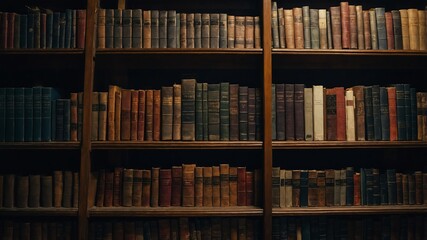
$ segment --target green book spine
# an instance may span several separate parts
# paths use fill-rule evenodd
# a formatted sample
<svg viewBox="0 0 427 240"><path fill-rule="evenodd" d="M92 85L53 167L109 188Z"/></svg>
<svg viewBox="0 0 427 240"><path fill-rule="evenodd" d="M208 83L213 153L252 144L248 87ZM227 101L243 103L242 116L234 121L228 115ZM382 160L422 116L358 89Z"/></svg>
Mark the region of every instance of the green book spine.
<svg viewBox="0 0 427 240"><path fill-rule="evenodd" d="M71 125L70 112L71 103L70 99L64 99L63 102L64 111L63 112L63 140L66 141L70 141L70 137L71 129L70 130Z"/></svg>
<svg viewBox="0 0 427 240"><path fill-rule="evenodd" d="M229 90L230 84L227 82L223 82L225 83L220 83L220 140L226 141L230 140L230 101Z"/></svg>
<svg viewBox="0 0 427 240"><path fill-rule="evenodd" d="M220 140L220 84L209 84L208 87L208 139L212 141L215 141Z"/></svg>
<svg viewBox="0 0 427 240"><path fill-rule="evenodd" d="M42 141L51 141L52 139L52 130L51 132L52 124L52 101L53 101L57 99L59 94L58 94L56 90L50 87L43 87L42 90L42 126L41 130Z"/></svg>
<svg viewBox="0 0 427 240"><path fill-rule="evenodd" d="M14 132L15 128L14 126L15 122L14 117L15 119L15 112L14 114L15 109L14 98L15 94L14 93L14 88L6 88L6 95L5 104L6 102L5 109L5 113L6 117L5 122L5 141L8 142L13 142L14 140Z"/></svg>
<svg viewBox="0 0 427 240"><path fill-rule="evenodd" d="M14 105L15 111L14 109L15 117L15 121L14 128L15 126L14 135L14 141L17 142L23 142L24 140L24 88L15 88L14 93L15 93L14 100Z"/></svg>
<svg viewBox="0 0 427 240"><path fill-rule="evenodd" d="M24 141L28 142L32 142L33 140L33 118L34 104L33 106L34 101L33 92L33 88L25 88L24 91Z"/></svg>
<svg viewBox="0 0 427 240"><path fill-rule="evenodd" d="M41 141L42 120L42 88L40 87L34 87L33 90L33 141L37 142Z"/></svg>

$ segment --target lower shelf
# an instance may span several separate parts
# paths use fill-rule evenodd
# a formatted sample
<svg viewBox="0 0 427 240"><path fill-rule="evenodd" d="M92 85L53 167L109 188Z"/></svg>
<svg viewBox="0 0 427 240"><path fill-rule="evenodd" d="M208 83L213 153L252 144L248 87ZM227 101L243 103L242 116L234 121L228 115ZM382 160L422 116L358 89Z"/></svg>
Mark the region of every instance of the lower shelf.
<svg viewBox="0 0 427 240"><path fill-rule="evenodd" d="M0 217L4 217L27 216L45 216L66 217L73 217L78 215L78 209L76 208L45 208L39 207L41 208L0 208Z"/></svg>
<svg viewBox="0 0 427 240"><path fill-rule="evenodd" d="M196 217L217 216L221 217L252 216L263 216L263 209L258 207L249 207L243 206L241 207L152 207L154 208L148 207L94 207L89 210L90 216L97 217L121 217L125 216L134 217Z"/></svg>
<svg viewBox="0 0 427 240"><path fill-rule="evenodd" d="M326 215L359 215L382 214L423 214L427 213L427 205L412 205L410 206L353 206L331 207L314 207L292 208L273 208L272 212L273 216L303 216Z"/></svg>

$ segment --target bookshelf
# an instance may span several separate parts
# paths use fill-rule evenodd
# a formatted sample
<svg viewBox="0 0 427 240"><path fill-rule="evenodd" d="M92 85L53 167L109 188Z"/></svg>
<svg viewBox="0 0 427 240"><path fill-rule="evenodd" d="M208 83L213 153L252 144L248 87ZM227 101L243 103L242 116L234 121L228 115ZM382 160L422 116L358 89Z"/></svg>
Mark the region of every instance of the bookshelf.
<svg viewBox="0 0 427 240"><path fill-rule="evenodd" d="M1 87L31 87L41 85L58 88L64 98L72 92L84 92L83 103L82 133L80 141L27 142L0 142L0 154L8 157L0 162L3 167L0 174L11 173L30 175L33 169L40 174L51 174L55 170L71 170L79 173L78 205L70 208L59 207L23 208L0 208L0 221L12 219L18 221L45 219L71 221L78 229L76 239L90 239L91 225L120 218L128 219L197 218L256 219L262 227L259 239L274 239L274 219L296 217L304 221L313 217L376 217L392 215L409 216L426 215L427 205L332 206L326 207L295 207L281 208L273 207L273 183L272 168L279 166L286 169L336 169L351 166L358 168L368 167L381 169L394 168L404 171L427 170L427 165L421 160L427 151L427 142L420 141L275 141L272 135L272 85L280 83L303 83L307 86L322 85L326 87L363 85L409 83L420 91L427 91L427 51L421 50L291 49L272 47L272 0L196 2L189 0L176 1L168 0L148 0L143 3L133 0L109 0L65 1L39 0L34 4L60 12L66 9L86 9L85 48L59 49L0 49L0 61ZM180 83L182 78L194 78L200 83L216 84L224 81L260 89L261 96L261 139L242 141L109 141L91 140L93 92L108 92L108 85L116 85L126 89L158 89ZM101 169L128 168L149 169L153 167L170 167L194 163L205 168L226 163L233 167L246 166L248 170L261 169L262 176L257 205L221 207L98 207L94 205L96 188L93 184L94 173ZM200 48L189 49L177 48L97 48L97 12L102 8L175 10L179 12L219 13L226 11L229 15L260 16L261 48L220 48L216 49ZM425 2L417 0L403 2L355 1L350 4L361 4L366 8L384 6L386 10L408 8L424 9ZM305 1L278 1L279 6L285 8L301 7L307 5L313 8L326 8L339 5L340 1ZM5 1L0 4L0 11L24 12L24 1Z"/></svg>

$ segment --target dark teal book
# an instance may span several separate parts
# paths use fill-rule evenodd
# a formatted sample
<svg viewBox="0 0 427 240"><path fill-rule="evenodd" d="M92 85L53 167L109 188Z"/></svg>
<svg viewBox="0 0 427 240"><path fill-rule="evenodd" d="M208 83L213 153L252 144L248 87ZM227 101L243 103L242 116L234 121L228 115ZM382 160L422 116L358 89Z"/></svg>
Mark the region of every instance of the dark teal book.
<svg viewBox="0 0 427 240"><path fill-rule="evenodd" d="M230 84L227 82L222 82L224 83L220 83L220 140L226 141L230 140L230 99L229 92Z"/></svg>
<svg viewBox="0 0 427 240"><path fill-rule="evenodd" d="M123 25L123 41L122 39L123 48L131 48L132 46L132 9L124 9L123 12L122 27Z"/></svg>
<svg viewBox="0 0 427 240"><path fill-rule="evenodd" d="M6 113L6 89L4 88L0 88L0 142L4 142L5 140L5 131Z"/></svg>
<svg viewBox="0 0 427 240"><path fill-rule="evenodd" d="M396 105L397 125L397 130L398 140L402 141L403 140L407 140L406 135L406 123L405 119L406 111L406 104L405 99L404 88L403 84L397 84L395 85L396 91Z"/></svg>
<svg viewBox="0 0 427 240"><path fill-rule="evenodd" d="M327 238L327 232L328 226L327 217L323 216L319 216L318 221L317 227L318 229L318 239L321 240L326 240Z"/></svg>
<svg viewBox="0 0 427 240"><path fill-rule="evenodd" d="M380 194L380 176L379 169L374 168L373 170L372 168L373 184L373 205L380 205L381 201Z"/></svg>
<svg viewBox="0 0 427 240"><path fill-rule="evenodd" d="M271 101L275 101L276 109L276 139L280 141L286 140L285 139L285 84L281 83L279 84L275 84L276 91L275 94L276 98Z"/></svg>
<svg viewBox="0 0 427 240"><path fill-rule="evenodd" d="M151 48L159 48L159 11L157 10L151 10Z"/></svg>
<svg viewBox="0 0 427 240"><path fill-rule="evenodd" d="M412 115L411 101L410 86L409 84L403 84L404 90L405 111L405 117L406 135L406 139L404 140L411 140L412 138L412 123L411 119Z"/></svg>
<svg viewBox="0 0 427 240"><path fill-rule="evenodd" d="M300 206L303 207L307 207L308 205L308 171L306 170L301 170L300 181Z"/></svg>
<svg viewBox="0 0 427 240"><path fill-rule="evenodd" d="M105 34L106 48L113 48L114 46L114 9L106 9L105 30Z"/></svg>
<svg viewBox="0 0 427 240"><path fill-rule="evenodd" d="M239 89L239 140L248 140L248 87L246 86L240 86Z"/></svg>
<svg viewBox="0 0 427 240"><path fill-rule="evenodd" d="M354 177L353 179L354 172L354 168L352 167L347 167L346 170L346 204L347 206L351 206L354 205Z"/></svg>
<svg viewBox="0 0 427 240"><path fill-rule="evenodd" d="M262 114L262 99L261 92L260 88L256 88L255 91L255 105L256 103L255 110L255 121L256 129L255 136L256 140L261 140L262 132L261 134L262 124L261 118Z"/></svg>
<svg viewBox="0 0 427 240"><path fill-rule="evenodd" d="M203 140L208 140L208 83L202 83L202 112L203 130Z"/></svg>
<svg viewBox="0 0 427 240"><path fill-rule="evenodd" d="M255 92L255 88L248 88L248 140L253 141L255 141L256 132L255 113L256 106Z"/></svg>
<svg viewBox="0 0 427 240"><path fill-rule="evenodd" d="M114 33L113 37L114 45L113 43L114 48L122 48L123 33L122 30L122 10L120 9L114 9L114 22L113 20L114 28Z"/></svg>
<svg viewBox="0 0 427 240"><path fill-rule="evenodd" d="M6 91L6 96L5 100L6 106L5 113L6 117L5 128L5 141L8 142L13 142L14 140L15 132L14 134L15 128L15 102L14 98L15 94L15 89L13 88L6 88L5 93Z"/></svg>
<svg viewBox="0 0 427 240"><path fill-rule="evenodd" d="M33 141L37 142L41 142L42 122L42 87L34 87L33 90Z"/></svg>
<svg viewBox="0 0 427 240"><path fill-rule="evenodd" d="M378 48L381 50L386 50L387 48L387 37L385 19L385 8L381 7L378 7L376 8L375 9L376 22L377 28L378 44Z"/></svg>
<svg viewBox="0 0 427 240"><path fill-rule="evenodd" d="M313 236L311 236L311 229L310 222L310 218L309 218L306 217L301 219L301 226L302 240L310 240L315 238L313 234Z"/></svg>
<svg viewBox="0 0 427 240"><path fill-rule="evenodd" d="M365 110L365 120L366 138L368 140L375 140L374 125L373 111L372 92L372 86L366 86L365 88L364 86L364 90Z"/></svg>
<svg viewBox="0 0 427 240"><path fill-rule="evenodd" d="M28 142L32 142L33 141L33 137L34 131L33 132L34 117L33 119L34 103L33 88L25 88L24 91L24 141Z"/></svg>
<svg viewBox="0 0 427 240"><path fill-rule="evenodd" d="M389 202L388 197L388 191L387 178L387 174L385 173L380 173L380 204L383 205L388 205Z"/></svg>
<svg viewBox="0 0 427 240"><path fill-rule="evenodd" d="M384 87L380 87L380 101L381 121L381 140L385 141L389 141L390 139L390 124L389 115L388 96L387 89Z"/></svg>
<svg viewBox="0 0 427 240"><path fill-rule="evenodd" d="M52 140L59 141L63 141L64 139L64 103L63 99L59 99L54 101L53 100L52 113Z"/></svg>
<svg viewBox="0 0 427 240"><path fill-rule="evenodd" d="M26 15L21 15L20 18L20 48L27 48L28 44L27 38L28 32L27 33L28 27L28 16Z"/></svg>
<svg viewBox="0 0 427 240"><path fill-rule="evenodd" d="M396 50L403 50L402 33L401 18L399 10L393 10L391 11L392 15L393 25L394 45L396 46L394 46Z"/></svg>
<svg viewBox="0 0 427 240"><path fill-rule="evenodd" d="M50 87L43 87L42 90L42 122L41 135L42 141L51 141L52 139L52 129L51 131L52 125L52 101L56 100L59 96L58 92L54 89Z"/></svg>
<svg viewBox="0 0 427 240"><path fill-rule="evenodd" d="M27 48L34 48L34 36L35 38L34 31L34 14L31 13L27 15Z"/></svg>
<svg viewBox="0 0 427 240"><path fill-rule="evenodd" d="M411 125L410 123L411 129L411 139L407 139L410 140L417 140L418 129L416 128L418 127L417 122L417 104L416 89L414 88L410 88L410 99L411 117Z"/></svg>
<svg viewBox="0 0 427 240"><path fill-rule="evenodd" d="M52 48L59 48L60 40L60 12L54 12L53 15L52 40Z"/></svg>
<svg viewBox="0 0 427 240"><path fill-rule="evenodd" d="M271 115L272 113L272 120L271 118L272 124L271 122L272 130L272 140L277 140L277 127L276 123L277 113L276 114L277 109L277 105L276 100L277 100L276 93L276 84L272 84L271 95L272 100L271 102L272 106L272 110Z"/></svg>
<svg viewBox="0 0 427 240"><path fill-rule="evenodd" d="M41 44L40 45L41 35L41 14L39 10L35 11L34 12L34 48L40 48Z"/></svg>
<svg viewBox="0 0 427 240"><path fill-rule="evenodd" d="M51 141L56 141L57 138L56 133L57 115L56 111L58 107L57 104L57 100L53 100L52 102L51 109L51 132L50 130L51 136Z"/></svg>
<svg viewBox="0 0 427 240"><path fill-rule="evenodd" d="M282 239L288 239L288 218L286 217L282 217L278 218L272 218L275 219L280 220L279 222L280 226L279 233L280 234L277 239L279 240Z"/></svg>
<svg viewBox="0 0 427 240"><path fill-rule="evenodd" d="M374 205L374 192L373 187L374 189L373 169L368 168L364 170L365 178L365 183L366 205Z"/></svg>
<svg viewBox="0 0 427 240"><path fill-rule="evenodd" d="M397 192L396 177L396 173L395 169L387 169L386 176L387 185L388 199L388 203L389 205L393 205L397 204Z"/></svg>
<svg viewBox="0 0 427 240"><path fill-rule="evenodd" d="M195 102L196 120L195 118L196 124L196 140L198 141L202 141L204 136L203 127L204 122L203 121L203 83L197 83L196 86L196 98Z"/></svg>
<svg viewBox="0 0 427 240"><path fill-rule="evenodd" d="M273 240L288 239L286 238L281 238L281 227L282 229L281 221L282 217L276 217L272 219L272 240Z"/></svg>
<svg viewBox="0 0 427 240"><path fill-rule="evenodd" d="M71 38L72 32L73 10L70 9L66 9L65 18L65 43L64 47L67 48L71 48Z"/></svg>
<svg viewBox="0 0 427 240"><path fill-rule="evenodd" d="M15 88L14 93L15 93L14 100L14 106L15 110L14 111L15 115L15 119L14 128L15 126L14 135L14 141L17 142L23 142L24 140L24 88Z"/></svg>
<svg viewBox="0 0 427 240"><path fill-rule="evenodd" d="M366 182L366 169L362 168L360 170L360 203L363 207L363 205L367 205L367 199Z"/></svg>
<svg viewBox="0 0 427 240"><path fill-rule="evenodd" d="M63 116L64 121L63 122L63 140L66 141L70 141L71 125L70 112L71 108L71 103L70 99L63 99L63 105L64 109Z"/></svg>
<svg viewBox="0 0 427 240"><path fill-rule="evenodd" d="M183 79L181 84L182 90L181 95L182 107L181 122L182 140L191 141L195 141L195 103L196 79Z"/></svg>
<svg viewBox="0 0 427 240"><path fill-rule="evenodd" d="M60 15L59 25L60 29L59 40L59 48L65 48L66 30L66 14L65 12L61 12Z"/></svg>
<svg viewBox="0 0 427 240"><path fill-rule="evenodd" d="M51 49L53 46L53 16L54 16L52 12L48 12L46 16L46 48Z"/></svg>
<svg viewBox="0 0 427 240"><path fill-rule="evenodd" d="M380 90L379 85L373 85L372 88L372 105L373 111L374 131L374 140L381 140L382 136L381 131L381 116L380 97Z"/></svg>
<svg viewBox="0 0 427 240"><path fill-rule="evenodd" d="M220 140L220 84L209 84L208 87L208 139L211 141L216 141Z"/></svg>
<svg viewBox="0 0 427 240"><path fill-rule="evenodd" d="M72 18L73 20L72 25L71 42L71 47L73 48L77 48L77 40L76 42L77 36L77 11L75 8L72 13Z"/></svg>

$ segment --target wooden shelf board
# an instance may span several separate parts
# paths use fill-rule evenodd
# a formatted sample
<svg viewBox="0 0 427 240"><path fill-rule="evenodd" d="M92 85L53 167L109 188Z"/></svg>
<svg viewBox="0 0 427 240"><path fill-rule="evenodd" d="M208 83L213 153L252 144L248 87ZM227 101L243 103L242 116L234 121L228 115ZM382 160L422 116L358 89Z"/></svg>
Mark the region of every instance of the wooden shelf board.
<svg viewBox="0 0 427 240"><path fill-rule="evenodd" d="M120 49L113 48L109 49L97 49L95 54L102 55L161 55L167 55L171 54L176 55L243 55L247 54L256 55L261 55L263 51L260 49L211 49L207 48L193 49L171 48L159 49L149 48L133 49L135 48L124 49Z"/></svg>
<svg viewBox="0 0 427 240"><path fill-rule="evenodd" d="M262 141L139 141L116 141L118 142L110 141L97 141L92 143L92 149L262 149Z"/></svg>
<svg viewBox="0 0 427 240"><path fill-rule="evenodd" d="M0 144L0 149L80 149L80 142L3 142L1 143Z"/></svg>
<svg viewBox="0 0 427 240"><path fill-rule="evenodd" d="M77 208L45 208L42 207L38 208L0 208L0 217L17 216L66 216L68 217L77 216L78 211Z"/></svg>
<svg viewBox="0 0 427 240"><path fill-rule="evenodd" d="M90 216L97 217L121 217L125 216L132 217L132 216L139 217L197 217L220 216L262 216L263 212L262 208L254 207L157 207L153 208L149 207L103 207L99 208L95 207L91 207L89 211Z"/></svg>
<svg viewBox="0 0 427 240"><path fill-rule="evenodd" d="M272 52L273 55L281 55L279 54L288 55L353 55L376 56L427 56L427 51L407 50L366 50L344 49L339 49L341 50L333 49L277 49L273 49Z"/></svg>
<svg viewBox="0 0 427 240"><path fill-rule="evenodd" d="M323 215L359 215L382 214L423 214L427 213L427 205L411 205L405 206L399 205L401 206L354 206L332 207L315 207L293 208L273 208L272 216L300 216Z"/></svg>
<svg viewBox="0 0 427 240"><path fill-rule="evenodd" d="M0 55L80 55L78 54L83 55L84 51L83 49L2 49L4 50L0 50Z"/></svg>
<svg viewBox="0 0 427 240"><path fill-rule="evenodd" d="M427 148L427 142L423 141L272 141L273 149L317 149L321 148L328 149L334 149L357 148L361 148L365 149L372 148Z"/></svg>

